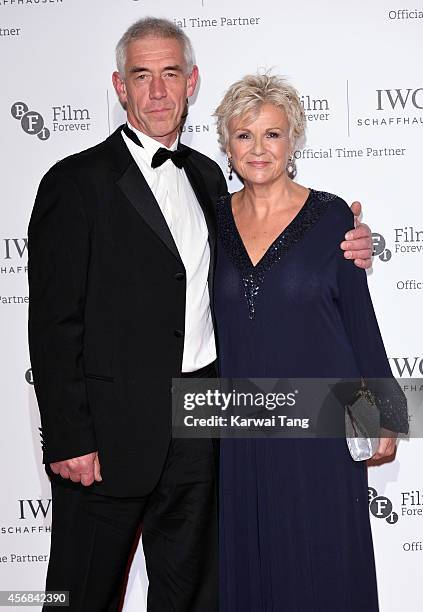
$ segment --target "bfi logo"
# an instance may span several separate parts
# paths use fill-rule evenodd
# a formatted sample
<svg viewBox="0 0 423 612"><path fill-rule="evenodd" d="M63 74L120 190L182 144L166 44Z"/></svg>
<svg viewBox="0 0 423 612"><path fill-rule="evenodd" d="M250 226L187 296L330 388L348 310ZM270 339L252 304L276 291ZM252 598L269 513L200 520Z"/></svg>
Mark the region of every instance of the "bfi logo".
<svg viewBox="0 0 423 612"><path fill-rule="evenodd" d="M50 137L50 131L44 124L44 119L40 113L36 111L30 111L26 103L22 102L15 102L11 108L11 113L14 118L19 121L24 132L30 135L36 135L40 140L45 141Z"/></svg>
<svg viewBox="0 0 423 612"><path fill-rule="evenodd" d="M392 256L392 253L390 249L386 248L386 241L383 235L376 233L372 233L373 251L373 257L379 257L380 261L386 262L390 260Z"/></svg>
<svg viewBox="0 0 423 612"><path fill-rule="evenodd" d="M385 519L388 524L393 524L397 523L399 517L397 513L393 511L393 505L390 499L386 496L378 495L377 490L371 487L368 488L369 507L371 514L376 518L381 519Z"/></svg>

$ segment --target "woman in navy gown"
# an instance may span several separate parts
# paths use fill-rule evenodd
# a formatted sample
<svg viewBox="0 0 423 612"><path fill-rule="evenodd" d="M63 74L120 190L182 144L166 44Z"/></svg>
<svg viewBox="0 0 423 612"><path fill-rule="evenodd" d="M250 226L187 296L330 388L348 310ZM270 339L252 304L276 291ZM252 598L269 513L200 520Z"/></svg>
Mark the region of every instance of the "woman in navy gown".
<svg viewBox="0 0 423 612"><path fill-rule="evenodd" d="M305 131L305 117L296 91L282 78L266 75L248 76L231 86L216 112L220 141L233 168L243 180L244 188L235 194L221 198L217 205L218 249L215 283L215 306L221 377L325 378L392 377L368 290L365 272L344 257L338 245L353 223L353 215L344 201L337 196L301 186L287 176L293 165L292 154ZM366 462L353 462L344 439L250 439L221 440L220 527L220 610L226 612L378 612L375 568L368 505ZM407 415L391 412L382 416L382 425L393 431L407 431ZM391 455L395 448L395 438L382 437L375 458Z"/></svg>

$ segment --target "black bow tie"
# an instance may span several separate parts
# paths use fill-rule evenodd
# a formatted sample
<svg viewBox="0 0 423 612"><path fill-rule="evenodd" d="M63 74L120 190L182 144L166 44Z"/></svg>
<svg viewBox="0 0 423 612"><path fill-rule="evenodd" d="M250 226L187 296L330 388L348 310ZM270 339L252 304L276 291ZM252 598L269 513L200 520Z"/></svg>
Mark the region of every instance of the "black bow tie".
<svg viewBox="0 0 423 612"><path fill-rule="evenodd" d="M156 152L153 156L151 163L152 168L156 168L160 166L164 163L170 158L176 167L182 168L185 164L187 158L190 152L190 151L186 149L180 150L176 150L172 151L168 149L161 147Z"/></svg>
<svg viewBox="0 0 423 612"><path fill-rule="evenodd" d="M182 168L185 164L187 158L190 153L190 149L185 149L172 151L163 147L160 147L153 156L151 163L151 168L156 168L160 166L170 158L177 168ZM143 147L143 146L134 131L129 128L127 124L125 124L122 129L126 136L137 145Z"/></svg>

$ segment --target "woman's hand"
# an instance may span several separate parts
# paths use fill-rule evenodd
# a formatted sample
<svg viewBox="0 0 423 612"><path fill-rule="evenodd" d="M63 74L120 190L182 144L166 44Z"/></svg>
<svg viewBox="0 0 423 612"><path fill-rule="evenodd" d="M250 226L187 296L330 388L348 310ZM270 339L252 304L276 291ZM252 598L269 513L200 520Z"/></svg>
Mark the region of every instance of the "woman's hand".
<svg viewBox="0 0 423 612"><path fill-rule="evenodd" d="M397 434L394 432L389 431L385 429L381 429L381 435L379 445L376 453L372 456L371 460L377 460L385 458L390 457L395 453L396 448ZM387 435L389 437L383 437Z"/></svg>

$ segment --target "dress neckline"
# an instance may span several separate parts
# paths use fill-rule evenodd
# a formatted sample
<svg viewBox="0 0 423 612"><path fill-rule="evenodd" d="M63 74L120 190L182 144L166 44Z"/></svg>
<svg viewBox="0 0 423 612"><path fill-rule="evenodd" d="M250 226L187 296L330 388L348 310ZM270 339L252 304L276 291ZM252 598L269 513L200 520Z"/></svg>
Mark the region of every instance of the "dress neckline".
<svg viewBox="0 0 423 612"><path fill-rule="evenodd" d="M308 197L296 215L269 247L257 264L253 265L239 233L233 216L231 203L232 195L227 194L219 198L217 212L218 235L220 241L226 252L239 272L243 283L249 311L249 318L254 320L260 290L268 273L276 263L285 258L292 249L301 242L304 237L316 224L337 197L336 195L311 189Z"/></svg>
<svg viewBox="0 0 423 612"><path fill-rule="evenodd" d="M313 188L309 188L309 192L305 200L295 215L287 225L280 232L268 247L256 264L253 263L243 240L237 226L233 212L232 205L232 194L228 194L228 211L230 220L233 227L234 233L239 244L241 250L244 254L246 262L253 270L257 270L261 266L265 264L268 256L274 250L276 246L282 239L286 232L290 232L291 230L296 224L301 223L301 220L312 198L314 192Z"/></svg>

